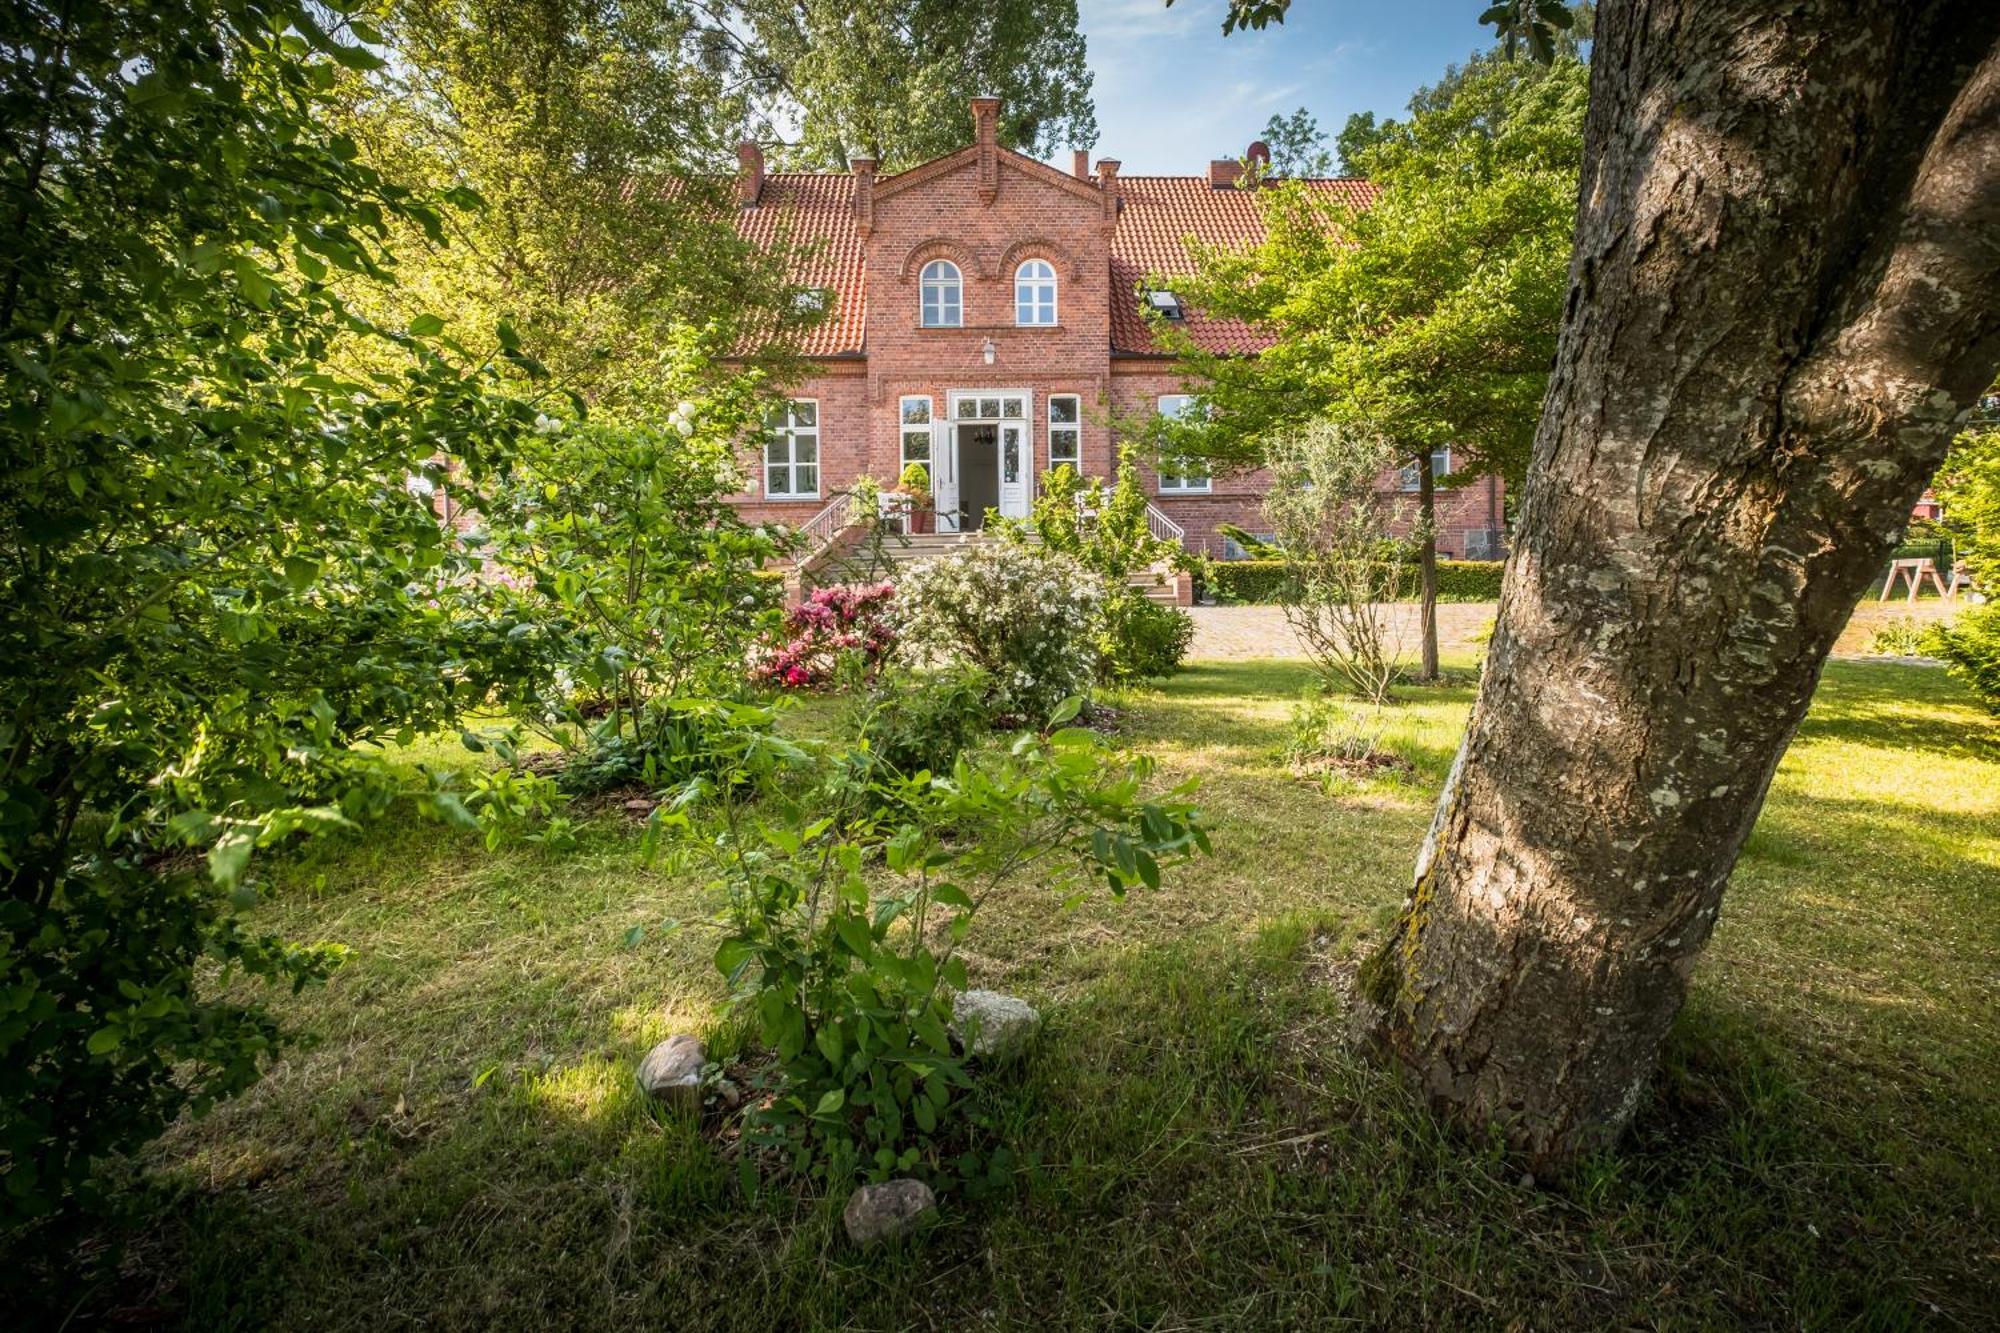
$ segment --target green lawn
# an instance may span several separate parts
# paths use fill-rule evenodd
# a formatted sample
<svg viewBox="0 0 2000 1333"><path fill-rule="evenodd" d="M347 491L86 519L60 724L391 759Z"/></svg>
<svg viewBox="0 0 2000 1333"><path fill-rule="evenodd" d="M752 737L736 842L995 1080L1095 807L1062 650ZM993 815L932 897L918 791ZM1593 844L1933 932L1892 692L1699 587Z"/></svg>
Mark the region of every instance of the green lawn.
<svg viewBox="0 0 2000 1333"><path fill-rule="evenodd" d="M352 964L284 1009L320 1037L239 1101L168 1136L135 1193L120 1276L74 1298L88 1315L225 1327L868 1328L1642 1327L1978 1325L2000 1307L2000 727L1937 670L1836 664L1773 787L1651 1103L1626 1149L1558 1181L1529 1182L1496 1151L1444 1137L1389 1078L1343 1051L1327 969L1392 914L1471 696L1443 689L1405 706L1391 737L1416 774L1328 793L1287 773L1274 758L1303 668L1256 662L1205 665L1127 701L1126 731L1174 773L1202 775L1219 853L1122 904L1095 899L1066 914L1030 884L983 921L970 959L975 979L1041 1003L1050 1021L1032 1058L981 1094L983 1131L1038 1162L998 1199L946 1202L944 1224L916 1242L862 1259L839 1237L836 1200L780 1185L746 1201L732 1164L685 1128L653 1117L631 1088L635 1059L670 1029L713 1029L712 902L640 863L636 823L603 814L573 854L483 853L473 840L412 822L329 843L277 871L259 925L353 947ZM663 942L621 947L627 927L674 917L693 923Z"/></svg>

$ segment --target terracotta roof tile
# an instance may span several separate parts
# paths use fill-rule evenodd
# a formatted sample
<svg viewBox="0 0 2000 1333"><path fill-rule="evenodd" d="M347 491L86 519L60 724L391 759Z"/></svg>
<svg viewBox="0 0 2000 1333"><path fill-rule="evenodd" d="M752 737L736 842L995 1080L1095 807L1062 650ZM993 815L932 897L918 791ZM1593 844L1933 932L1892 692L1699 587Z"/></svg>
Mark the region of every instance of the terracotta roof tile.
<svg viewBox="0 0 2000 1333"><path fill-rule="evenodd" d="M738 210L739 233L758 246L774 246L781 238L806 249L807 257L795 278L802 284L828 289L837 305L827 319L805 334L801 351L815 357L860 353L865 345L867 311L863 245L854 223L852 208L854 177L844 174L776 173L767 176L757 208Z"/></svg>
<svg viewBox="0 0 2000 1333"><path fill-rule="evenodd" d="M1157 352L1136 300L1120 300L1153 272L1171 277L1192 272L1194 264L1185 242L1191 236L1211 245L1246 248L1262 241L1264 235L1253 192L1213 188L1205 177L1121 176L1118 186L1123 203L1111 245L1111 345L1116 352L1144 354ZM1255 352L1270 341L1239 321L1207 318L1191 311L1185 327L1201 345L1218 352ZM1363 179L1315 179L1306 181L1306 187L1364 208L1375 196L1375 188Z"/></svg>

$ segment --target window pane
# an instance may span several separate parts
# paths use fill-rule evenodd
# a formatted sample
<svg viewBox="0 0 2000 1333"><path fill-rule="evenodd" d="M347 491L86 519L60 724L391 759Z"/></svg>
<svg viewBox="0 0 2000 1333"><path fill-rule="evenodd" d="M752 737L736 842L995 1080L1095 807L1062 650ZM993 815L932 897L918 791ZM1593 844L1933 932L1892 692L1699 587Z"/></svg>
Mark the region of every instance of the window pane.
<svg viewBox="0 0 2000 1333"><path fill-rule="evenodd" d="M796 400L791 404L793 424L797 426L803 426L810 427L816 425L816 404L806 400Z"/></svg>
<svg viewBox="0 0 2000 1333"><path fill-rule="evenodd" d="M969 419L974 418L978 415L976 399L959 399L956 405L957 416L962 419Z"/></svg>
<svg viewBox="0 0 2000 1333"><path fill-rule="evenodd" d="M782 495L789 494L789 468L782 466L771 466L766 469L766 493L772 495Z"/></svg>
<svg viewBox="0 0 2000 1333"><path fill-rule="evenodd" d="M813 463L817 461L817 438L810 436L800 436L795 439L794 450L795 461L801 463Z"/></svg>
<svg viewBox="0 0 2000 1333"><path fill-rule="evenodd" d="M930 419L931 404L929 398L916 398L906 397L901 400L901 415L903 422L915 424L928 423Z"/></svg>
<svg viewBox="0 0 2000 1333"><path fill-rule="evenodd" d="M1025 409L1023 400L1017 397L1011 397L1002 400L1002 408L1001 415L1006 418L1017 419L1024 417Z"/></svg>
<svg viewBox="0 0 2000 1333"><path fill-rule="evenodd" d="M1079 402L1077 397L1069 395L1060 395L1049 398L1049 414L1052 422L1069 423L1076 422L1078 418Z"/></svg>
<svg viewBox="0 0 2000 1333"><path fill-rule="evenodd" d="M796 493L802 495L812 495L818 491L818 471L816 466L802 466L796 469Z"/></svg>
<svg viewBox="0 0 2000 1333"><path fill-rule="evenodd" d="M1072 429L1055 428L1050 431L1050 452L1052 463L1067 462L1074 464L1078 461L1079 451L1077 433Z"/></svg>
<svg viewBox="0 0 2000 1333"><path fill-rule="evenodd" d="M904 432L902 439L903 458L907 462L929 462L931 438L928 431L921 432Z"/></svg>
<svg viewBox="0 0 2000 1333"><path fill-rule="evenodd" d="M1003 452L1003 482L1007 484L1019 483L1021 462L1020 432L1016 430L1005 431L1005 438Z"/></svg>
<svg viewBox="0 0 2000 1333"><path fill-rule="evenodd" d="M1028 302L1024 301L1017 303L1017 324L1029 325L1036 322L1034 306Z"/></svg>
<svg viewBox="0 0 2000 1333"><path fill-rule="evenodd" d="M766 450L766 461L773 464L780 464L788 462L790 457L790 435L786 432L780 431L775 433L767 443Z"/></svg>
<svg viewBox="0 0 2000 1333"><path fill-rule="evenodd" d="M995 398L981 398L979 402L979 417L993 420L1001 415L999 400Z"/></svg>

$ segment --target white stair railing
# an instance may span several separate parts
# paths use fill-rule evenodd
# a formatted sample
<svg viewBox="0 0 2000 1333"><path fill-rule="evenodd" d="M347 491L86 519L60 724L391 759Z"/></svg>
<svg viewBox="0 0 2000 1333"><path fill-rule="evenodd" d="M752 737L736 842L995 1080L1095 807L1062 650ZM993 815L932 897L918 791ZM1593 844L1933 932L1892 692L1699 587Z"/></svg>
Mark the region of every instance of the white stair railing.
<svg viewBox="0 0 2000 1333"><path fill-rule="evenodd" d="M812 563L853 524L851 495L843 492L839 494L812 518L798 528L803 553L795 563L802 568Z"/></svg>
<svg viewBox="0 0 2000 1333"><path fill-rule="evenodd" d="M1185 545L1185 528L1173 520L1149 501L1146 507L1146 516L1149 533L1157 540L1178 545Z"/></svg>

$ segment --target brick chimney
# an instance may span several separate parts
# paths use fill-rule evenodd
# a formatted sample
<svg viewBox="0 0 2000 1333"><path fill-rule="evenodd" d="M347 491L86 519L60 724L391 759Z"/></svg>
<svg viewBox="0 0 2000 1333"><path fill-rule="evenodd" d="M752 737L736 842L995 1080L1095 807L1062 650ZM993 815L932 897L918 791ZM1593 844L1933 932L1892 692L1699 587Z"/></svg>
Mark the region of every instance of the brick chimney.
<svg viewBox="0 0 2000 1333"><path fill-rule="evenodd" d="M853 201L853 209L859 234L865 238L872 230L874 217L873 204L873 193L877 162L872 156L855 156L850 159L850 166L855 179Z"/></svg>
<svg viewBox="0 0 2000 1333"><path fill-rule="evenodd" d="M1247 159L1258 166L1262 173L1268 174L1271 160L1269 145L1263 140L1254 140L1249 146L1246 153Z"/></svg>
<svg viewBox="0 0 2000 1333"><path fill-rule="evenodd" d="M1208 170L1208 182L1212 189L1220 190L1234 188L1242 173L1242 165L1239 161L1230 159L1217 159L1210 162Z"/></svg>
<svg viewBox="0 0 2000 1333"><path fill-rule="evenodd" d="M1116 159L1103 159L1098 162L1099 181L1103 199L1104 221L1107 228L1115 224L1118 212L1117 173L1121 164Z"/></svg>
<svg viewBox="0 0 2000 1333"><path fill-rule="evenodd" d="M1080 180L1091 180L1089 153L1087 149L1076 149L1073 154L1073 175Z"/></svg>
<svg viewBox="0 0 2000 1333"><path fill-rule="evenodd" d="M738 152L740 167L738 178L738 197L740 206L744 208L755 208L758 204L765 177L765 161L760 147L753 141L746 140L739 143Z"/></svg>
<svg viewBox="0 0 2000 1333"><path fill-rule="evenodd" d="M977 151L978 193L982 203L990 206L997 195L997 118L1002 103L998 97L983 96L971 99L970 105L973 118Z"/></svg>

